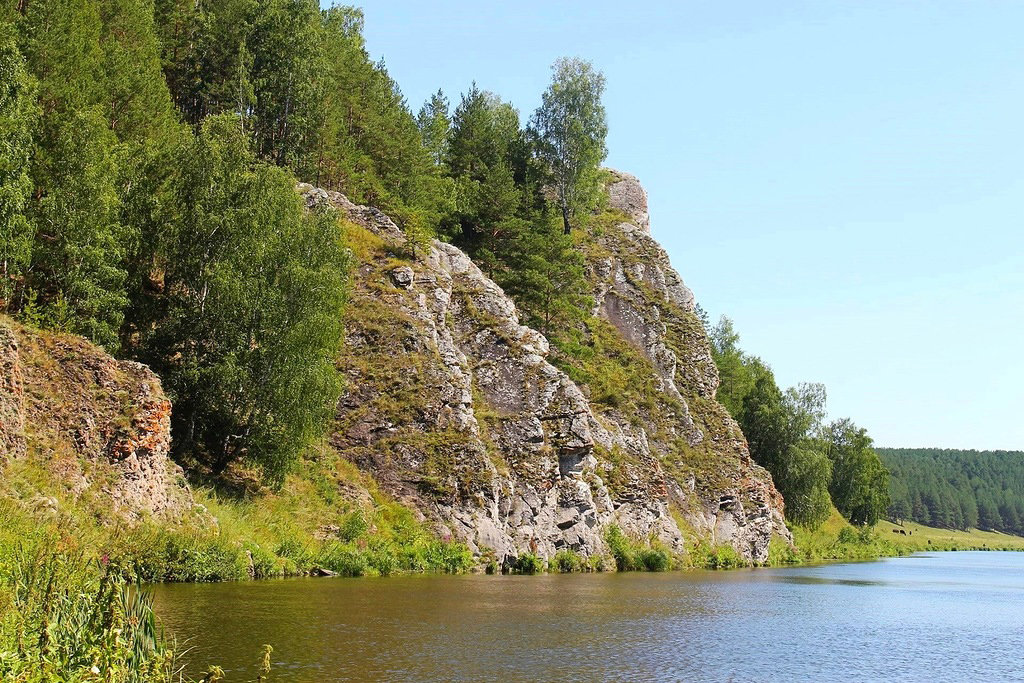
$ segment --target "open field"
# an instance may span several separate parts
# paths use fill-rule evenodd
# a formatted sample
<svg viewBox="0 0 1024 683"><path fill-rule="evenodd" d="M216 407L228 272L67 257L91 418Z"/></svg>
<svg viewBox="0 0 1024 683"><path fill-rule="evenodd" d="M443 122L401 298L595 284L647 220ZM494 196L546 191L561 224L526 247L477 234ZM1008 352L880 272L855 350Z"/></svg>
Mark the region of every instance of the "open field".
<svg viewBox="0 0 1024 683"><path fill-rule="evenodd" d="M875 527L879 536L900 546L912 550L1011 550L1024 551L1024 537L995 532L976 530L962 531L934 528L906 521L900 526L887 521L882 521ZM906 536L892 532L901 529L907 532Z"/></svg>

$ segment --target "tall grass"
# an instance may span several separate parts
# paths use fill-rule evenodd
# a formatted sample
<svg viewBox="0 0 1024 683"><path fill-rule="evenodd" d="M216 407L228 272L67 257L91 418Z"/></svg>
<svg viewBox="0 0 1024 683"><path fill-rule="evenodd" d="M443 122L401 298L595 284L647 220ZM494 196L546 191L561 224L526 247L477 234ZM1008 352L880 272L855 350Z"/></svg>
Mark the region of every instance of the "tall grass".
<svg viewBox="0 0 1024 683"><path fill-rule="evenodd" d="M127 583L119 570L108 563L89 561L80 554L63 552L57 539L40 534L18 544L0 566L0 680L24 683L76 683L80 681L103 681L107 683L168 683L176 678L174 653L167 645L159 631L153 611L151 595Z"/></svg>
<svg viewBox="0 0 1024 683"><path fill-rule="evenodd" d="M610 525L605 532L605 540L611 552L619 571L665 571L672 568L672 558L667 550L654 544L644 545L626 536L617 525Z"/></svg>

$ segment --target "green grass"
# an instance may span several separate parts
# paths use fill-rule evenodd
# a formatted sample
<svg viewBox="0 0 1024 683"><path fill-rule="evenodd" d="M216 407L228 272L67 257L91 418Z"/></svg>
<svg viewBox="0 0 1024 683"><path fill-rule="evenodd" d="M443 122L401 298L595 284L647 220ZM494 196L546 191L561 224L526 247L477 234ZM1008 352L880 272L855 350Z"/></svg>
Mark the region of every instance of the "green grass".
<svg viewBox="0 0 1024 683"><path fill-rule="evenodd" d="M907 554L911 551L898 547L876 529L871 527L857 528L852 526L833 508L830 517L816 530L791 524L795 547L791 548L781 539L776 539L770 547L768 564L774 566L842 560L867 560Z"/></svg>
<svg viewBox="0 0 1024 683"><path fill-rule="evenodd" d="M842 560L865 560L906 555L923 551L984 550L1009 550L1024 551L1024 537L979 530L959 531L934 528L908 522L901 526L883 520L873 527L858 528L849 525L834 508L832 514L821 527L813 530L798 526L792 526L795 547L790 547L781 539L774 539L770 548L769 565L776 566ZM893 529L906 531L907 535L893 533Z"/></svg>
<svg viewBox="0 0 1024 683"><path fill-rule="evenodd" d="M616 568L620 571L666 571L678 565L667 549L663 547L655 541L649 541L645 543L629 537L616 525L611 525L605 531L605 540L615 561Z"/></svg>
<svg viewBox="0 0 1024 683"><path fill-rule="evenodd" d="M98 495L81 495L65 490L47 469L29 459L7 463L0 486L0 499L24 518L26 526L60 535L72 530L82 552L92 559L107 556L128 578L149 582L234 580L306 574L320 568L348 576L385 575L400 572L465 572L476 564L466 545L436 536L406 507L389 498L351 464L327 448L304 461L300 470L288 476L280 491L252 486L252 490L226 492L223 487L197 486L193 492L200 507L180 520L147 519L135 524L128 524L110 510L109 501Z"/></svg>
<svg viewBox="0 0 1024 683"><path fill-rule="evenodd" d="M966 531L942 529L925 526L911 522L904 522L902 526L883 520L875 528L879 535L886 538L899 548L911 551L944 550L1001 550L1024 551L1024 537L996 532L971 529ZM906 536L891 532L901 530L908 532Z"/></svg>

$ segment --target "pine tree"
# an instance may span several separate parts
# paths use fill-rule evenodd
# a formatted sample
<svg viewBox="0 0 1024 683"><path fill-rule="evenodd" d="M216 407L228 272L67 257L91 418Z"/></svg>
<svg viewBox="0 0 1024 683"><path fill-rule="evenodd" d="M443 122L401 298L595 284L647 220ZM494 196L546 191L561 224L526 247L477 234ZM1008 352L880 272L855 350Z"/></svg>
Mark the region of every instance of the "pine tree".
<svg viewBox="0 0 1024 683"><path fill-rule="evenodd" d="M447 155L451 123L449 112L449 101L440 88L421 108L417 117L417 124L420 130L424 146L428 152L435 166L441 167Z"/></svg>

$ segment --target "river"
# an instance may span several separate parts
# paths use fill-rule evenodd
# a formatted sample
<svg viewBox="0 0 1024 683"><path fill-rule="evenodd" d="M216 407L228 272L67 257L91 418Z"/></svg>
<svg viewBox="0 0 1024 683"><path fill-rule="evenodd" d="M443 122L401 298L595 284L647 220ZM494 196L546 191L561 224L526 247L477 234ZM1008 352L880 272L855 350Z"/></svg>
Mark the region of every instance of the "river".
<svg viewBox="0 0 1024 683"><path fill-rule="evenodd" d="M1024 681L1024 553L965 552L924 554L872 562L740 571L514 576L412 576L352 579L299 579L240 583L157 585L156 610L163 623L189 651L193 674L209 663L218 663L229 673L225 682L254 680L262 643L274 645L272 681L299 682L385 680L408 681L603 681L650 680L707 681Z"/></svg>

